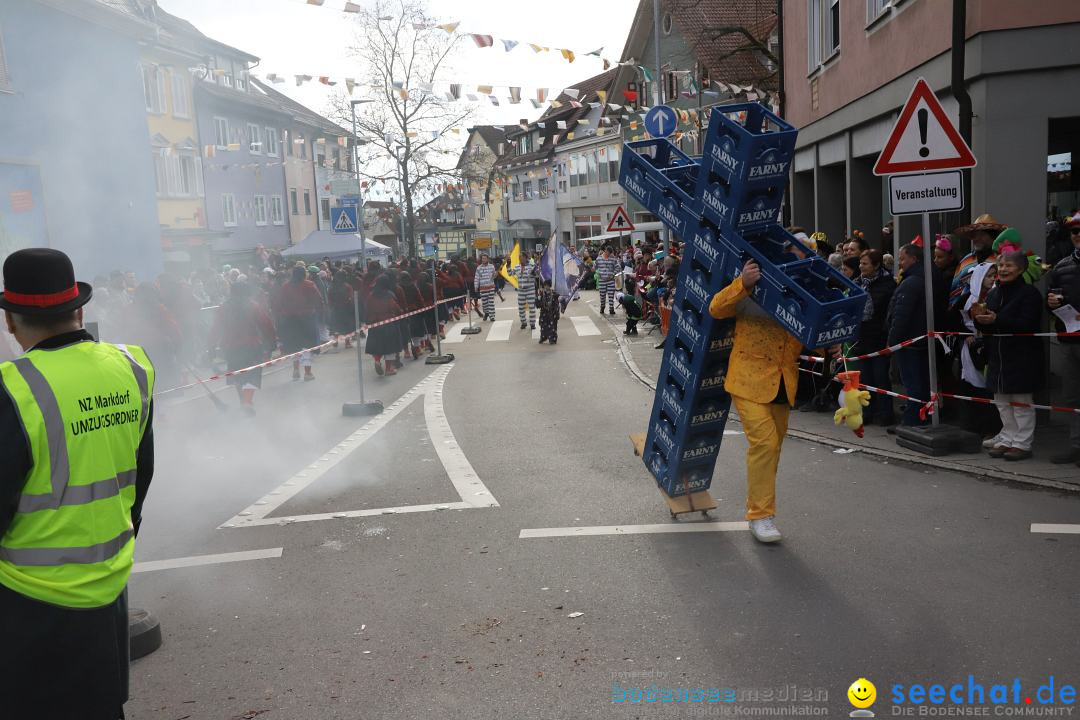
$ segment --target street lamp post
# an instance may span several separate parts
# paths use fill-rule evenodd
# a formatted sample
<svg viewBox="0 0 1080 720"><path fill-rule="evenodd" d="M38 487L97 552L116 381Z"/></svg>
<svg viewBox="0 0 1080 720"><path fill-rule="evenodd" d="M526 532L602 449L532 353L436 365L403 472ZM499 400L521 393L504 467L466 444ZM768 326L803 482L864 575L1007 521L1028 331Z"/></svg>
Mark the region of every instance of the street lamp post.
<svg viewBox="0 0 1080 720"><path fill-rule="evenodd" d="M349 402L343 403L342 412L344 416L361 416L376 415L382 412L384 408L381 401L366 401L364 385L364 360L361 340L359 334L361 323L359 312L359 295L354 292L354 317L356 332L356 344L360 393L360 399L359 403ZM350 104L352 119L353 151L353 169L357 192L360 193L360 178L358 149L359 143L356 128L356 105L373 101L369 100L353 100ZM364 200L361 193L357 216L357 222L361 243L360 251L361 259L361 268L366 270L366 238L363 215L364 209Z"/></svg>

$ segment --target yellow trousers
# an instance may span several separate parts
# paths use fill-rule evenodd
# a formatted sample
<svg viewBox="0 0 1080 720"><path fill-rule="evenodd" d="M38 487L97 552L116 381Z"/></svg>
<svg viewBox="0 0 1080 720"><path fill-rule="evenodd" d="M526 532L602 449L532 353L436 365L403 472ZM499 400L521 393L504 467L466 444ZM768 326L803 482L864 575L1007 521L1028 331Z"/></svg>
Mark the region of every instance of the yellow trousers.
<svg viewBox="0 0 1080 720"><path fill-rule="evenodd" d="M746 511L746 520L754 520L776 515L776 475L783 441L787 430L791 407L785 403L759 403L732 395L748 443L747 460L748 485Z"/></svg>

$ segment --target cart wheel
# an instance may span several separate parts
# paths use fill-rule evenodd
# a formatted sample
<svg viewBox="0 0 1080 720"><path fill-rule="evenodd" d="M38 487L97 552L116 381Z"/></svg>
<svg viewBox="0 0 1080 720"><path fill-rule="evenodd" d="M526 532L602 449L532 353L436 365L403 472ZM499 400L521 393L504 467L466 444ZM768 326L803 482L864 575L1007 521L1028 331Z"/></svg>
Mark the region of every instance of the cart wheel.
<svg viewBox="0 0 1080 720"><path fill-rule="evenodd" d="M708 510L704 510L700 512L703 518L708 518L709 514L709 512Z"/></svg>
<svg viewBox="0 0 1080 720"><path fill-rule="evenodd" d="M676 513L673 511L669 510L669 513L671 517L671 519L675 520L677 517Z"/></svg>

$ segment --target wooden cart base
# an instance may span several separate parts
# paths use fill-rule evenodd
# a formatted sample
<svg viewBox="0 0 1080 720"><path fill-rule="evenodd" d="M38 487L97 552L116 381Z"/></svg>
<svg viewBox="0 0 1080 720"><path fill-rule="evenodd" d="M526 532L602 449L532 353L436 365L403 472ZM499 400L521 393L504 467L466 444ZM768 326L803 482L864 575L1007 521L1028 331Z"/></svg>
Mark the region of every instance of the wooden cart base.
<svg viewBox="0 0 1080 720"><path fill-rule="evenodd" d="M718 507L717 503L707 490L700 491L674 498L670 497L659 485L657 488L667 504L672 518L689 513L700 512L703 517L707 517L709 511ZM629 436L634 448L634 454L639 457L643 455L646 433L637 433Z"/></svg>

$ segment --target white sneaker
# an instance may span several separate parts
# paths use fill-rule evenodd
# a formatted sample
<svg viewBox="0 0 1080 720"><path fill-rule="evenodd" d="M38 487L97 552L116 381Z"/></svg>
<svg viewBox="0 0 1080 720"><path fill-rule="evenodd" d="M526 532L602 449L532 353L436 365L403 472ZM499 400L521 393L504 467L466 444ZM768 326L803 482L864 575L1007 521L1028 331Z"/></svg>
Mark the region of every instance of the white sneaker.
<svg viewBox="0 0 1080 720"><path fill-rule="evenodd" d="M982 442L982 447L985 449L992 449L997 446L1003 444L1000 440L1000 436L994 436L994 437L987 439Z"/></svg>
<svg viewBox="0 0 1080 720"><path fill-rule="evenodd" d="M749 527L752 534L757 541L764 543L771 543L778 542L783 538L775 524L773 515L765 518L749 521Z"/></svg>

